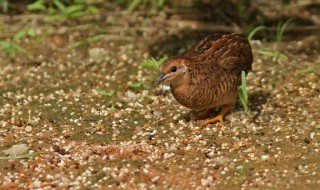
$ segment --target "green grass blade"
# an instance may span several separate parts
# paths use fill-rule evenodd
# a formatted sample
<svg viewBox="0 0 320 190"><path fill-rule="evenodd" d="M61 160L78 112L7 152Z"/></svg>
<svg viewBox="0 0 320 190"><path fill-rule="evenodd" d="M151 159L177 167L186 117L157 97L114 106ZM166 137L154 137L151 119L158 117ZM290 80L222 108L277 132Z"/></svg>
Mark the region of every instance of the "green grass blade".
<svg viewBox="0 0 320 190"><path fill-rule="evenodd" d="M247 112L248 114L248 103L245 99L242 91L240 91L239 94L240 100L242 104L246 114Z"/></svg>
<svg viewBox="0 0 320 190"><path fill-rule="evenodd" d="M102 35L97 35L90 38L88 40L89 43L93 43L103 39L106 37L105 35L101 34Z"/></svg>
<svg viewBox="0 0 320 190"><path fill-rule="evenodd" d="M65 12L67 16L68 15L71 15L76 12L83 11L84 8L83 5L74 5L67 7Z"/></svg>
<svg viewBox="0 0 320 190"><path fill-rule="evenodd" d="M290 23L292 22L293 18L292 18L288 20L282 25L282 26L280 30L279 37L281 42L284 33L287 29Z"/></svg>
<svg viewBox="0 0 320 190"><path fill-rule="evenodd" d="M58 0L53 0L53 2L55 5L56 6L57 6L60 11L64 14L66 10L66 6Z"/></svg>
<svg viewBox="0 0 320 190"><path fill-rule="evenodd" d="M288 58L285 54L281 53L278 53L266 50L261 50L257 49L259 50L253 50L256 52L262 55L267 56L273 57L277 57L277 56L282 59L286 59Z"/></svg>
<svg viewBox="0 0 320 190"><path fill-rule="evenodd" d="M9 6L9 0L2 0L1 2L0 0L1 5L0 5L2 8L2 10L5 14L8 10Z"/></svg>
<svg viewBox="0 0 320 190"><path fill-rule="evenodd" d="M248 113L249 112L248 101L247 87L246 84L246 75L244 71L242 71L241 76L242 83L238 88L238 92L240 99L241 102L244 108L246 113Z"/></svg>
<svg viewBox="0 0 320 190"><path fill-rule="evenodd" d="M81 46L87 45L88 44L87 41L83 41L85 40L81 41L78 41L72 44L72 48L77 48Z"/></svg>
<svg viewBox="0 0 320 190"><path fill-rule="evenodd" d="M143 82L135 82L131 84L130 87L135 89L143 87Z"/></svg>
<svg viewBox="0 0 320 190"><path fill-rule="evenodd" d="M129 12L133 12L137 7L140 3L140 0L134 0L129 4L128 9Z"/></svg>
<svg viewBox="0 0 320 190"><path fill-rule="evenodd" d="M158 8L163 8L165 1L166 0L158 0L157 5Z"/></svg>
<svg viewBox="0 0 320 190"><path fill-rule="evenodd" d="M109 97L113 97L117 92L116 90L108 91L104 89L100 89L99 92L101 95Z"/></svg>
<svg viewBox="0 0 320 190"><path fill-rule="evenodd" d="M246 84L246 75L244 71L242 71L241 76L242 83L241 87L242 85L242 90L245 100L248 101L248 96L246 88L247 87Z"/></svg>
<svg viewBox="0 0 320 190"><path fill-rule="evenodd" d="M290 23L293 19L292 17L291 19L287 20L281 27L281 25L279 22L277 29L276 44L277 42L277 51L280 51L280 44L282 40L284 33L288 27Z"/></svg>
<svg viewBox="0 0 320 190"><path fill-rule="evenodd" d="M0 160L4 160L17 159L22 159L35 157L39 155L41 153L31 153L33 154L28 154L22 155L14 156L0 157Z"/></svg>
<svg viewBox="0 0 320 190"><path fill-rule="evenodd" d="M264 26L259 26L255 28L250 32L250 33L248 37L249 42L251 39L252 41L253 36L258 32L267 28Z"/></svg>
<svg viewBox="0 0 320 190"><path fill-rule="evenodd" d="M259 54L267 56L275 57L278 55L276 53L271 51L265 50L261 50L257 49L259 50L255 50L255 52L259 53Z"/></svg>

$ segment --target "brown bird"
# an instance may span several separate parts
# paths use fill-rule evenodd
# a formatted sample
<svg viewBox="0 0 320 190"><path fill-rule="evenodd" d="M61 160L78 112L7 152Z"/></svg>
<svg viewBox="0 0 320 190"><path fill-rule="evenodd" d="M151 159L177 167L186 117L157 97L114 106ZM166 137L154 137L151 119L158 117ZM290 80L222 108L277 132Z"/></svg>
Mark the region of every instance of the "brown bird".
<svg viewBox="0 0 320 190"><path fill-rule="evenodd" d="M245 70L246 74L251 69L253 58L251 47L247 39L239 34L232 33L230 34L213 34L206 37L195 45L191 50L182 56L170 57L160 67L160 74L156 83L169 82L171 91L176 100L185 107L196 110L201 110L205 111L201 117L208 115L210 109L219 106L223 106L222 110L216 117L205 120L202 125L217 122L223 123L223 118L232 108L237 98L237 91L238 87L241 83L241 72Z"/></svg>

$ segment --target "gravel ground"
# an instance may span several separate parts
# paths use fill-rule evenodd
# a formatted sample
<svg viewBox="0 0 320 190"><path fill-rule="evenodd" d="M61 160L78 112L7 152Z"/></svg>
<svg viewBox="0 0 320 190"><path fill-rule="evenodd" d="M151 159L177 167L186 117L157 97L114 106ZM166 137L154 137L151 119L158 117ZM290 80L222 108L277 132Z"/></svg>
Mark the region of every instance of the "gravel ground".
<svg viewBox="0 0 320 190"><path fill-rule="evenodd" d="M247 78L250 107L250 113L246 115L239 101L236 106L227 116L223 125L209 125L202 128L199 121L190 120L190 110L181 106L175 101L166 85L156 87L154 83L158 70L141 67L140 62L152 56L172 55L182 53L202 34L193 28L194 22L185 21L177 28L172 28L172 23L177 23L180 18L173 17L170 21L165 22L166 13L162 12L145 22L138 11L131 16L127 11L104 18L105 15L90 17L80 25L67 22L49 26L41 21L41 15L26 19L2 17L7 31L14 31L28 24L37 26L37 36L24 39L20 42L29 51L33 52L32 59L20 54L11 62L4 52L0 52L0 153L2 157L15 151L21 154L29 154L38 153L27 159L0 160L0 189L201 189L316 189L320 184L320 163L319 159L320 121L319 109L320 101L320 55L320 36L312 34L286 40L280 45L289 59L281 59L277 64L269 57L257 53L258 49L265 48L272 49L275 45L274 41L260 40L251 41L254 52L253 70ZM74 42L97 34L102 30L105 35L102 40L82 48L75 49L71 47ZM93 29L92 21L97 23L93 26L101 25L99 29ZM218 27L209 32L219 31Z"/></svg>

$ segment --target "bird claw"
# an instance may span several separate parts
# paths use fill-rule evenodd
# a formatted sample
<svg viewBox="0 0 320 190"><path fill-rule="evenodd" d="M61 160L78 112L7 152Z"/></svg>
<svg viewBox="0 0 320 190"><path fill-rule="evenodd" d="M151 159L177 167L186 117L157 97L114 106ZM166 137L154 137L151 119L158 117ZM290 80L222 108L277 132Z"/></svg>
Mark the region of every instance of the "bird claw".
<svg viewBox="0 0 320 190"><path fill-rule="evenodd" d="M218 122L222 125L224 123L223 120L223 115L219 115L213 118L209 119L208 119L202 122L202 126L207 126L205 125L211 124L217 122Z"/></svg>

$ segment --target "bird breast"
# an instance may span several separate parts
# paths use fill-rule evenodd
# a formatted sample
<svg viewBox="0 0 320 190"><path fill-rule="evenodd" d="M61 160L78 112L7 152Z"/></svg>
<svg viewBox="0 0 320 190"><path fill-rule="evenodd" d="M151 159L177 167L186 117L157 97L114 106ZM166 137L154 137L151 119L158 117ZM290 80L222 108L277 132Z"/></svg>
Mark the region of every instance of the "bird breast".
<svg viewBox="0 0 320 190"><path fill-rule="evenodd" d="M213 73L208 67L207 69L212 74L204 73L189 73L190 79L188 82L177 85L171 85L171 91L174 97L179 103L188 108L196 110L203 110L222 105L229 103L235 99L236 89L239 83L239 77L232 72L228 73L222 71L216 70ZM201 71L207 70L205 68Z"/></svg>

